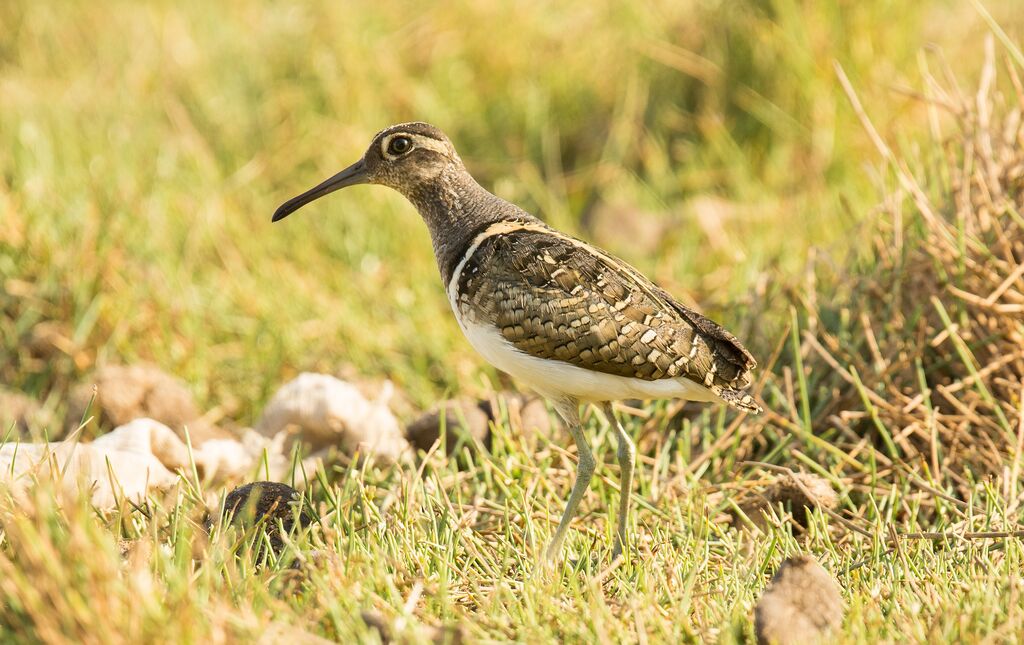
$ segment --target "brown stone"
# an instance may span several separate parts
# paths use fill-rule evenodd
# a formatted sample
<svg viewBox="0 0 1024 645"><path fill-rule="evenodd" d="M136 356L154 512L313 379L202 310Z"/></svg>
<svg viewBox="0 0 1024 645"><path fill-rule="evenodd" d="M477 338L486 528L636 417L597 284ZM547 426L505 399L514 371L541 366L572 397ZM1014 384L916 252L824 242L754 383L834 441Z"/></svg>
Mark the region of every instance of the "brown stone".
<svg viewBox="0 0 1024 645"><path fill-rule="evenodd" d="M78 385L72 392L68 415L65 422L65 431L76 429L88 409L89 416L95 417L100 425L109 428L120 426L139 418L151 418L166 425L183 437L183 429L187 424L193 444L198 446L207 438L220 438L221 433L207 424L200 423L200 412L191 393L184 382L150 365L119 366L112 365L99 368L91 379ZM95 400L88 406L95 390Z"/></svg>
<svg viewBox="0 0 1024 645"><path fill-rule="evenodd" d="M507 411L512 431L530 438L537 433L549 433L551 429L551 420L546 407L542 399L511 393L501 393L491 399L475 400L466 397L447 400L433 410L422 415L406 427L407 438L412 445L421 450L429 450L439 438L442 420L448 436L447 450L451 451L458 443L459 435L472 437L486 447L491 445L491 423L499 419L502 404Z"/></svg>
<svg viewBox="0 0 1024 645"><path fill-rule="evenodd" d="M481 407L481 403L468 398L446 400L435 409L424 414L406 426L406 438L416 449L428 451L439 438L443 426L447 436L447 448L450 452L458 442L458 436L470 437L485 444L489 441L489 424L491 420L490 414Z"/></svg>
<svg viewBox="0 0 1024 645"><path fill-rule="evenodd" d="M814 508L834 509L838 504L838 496L827 479L809 473L791 472L781 476L764 489L741 501L738 505L743 514L758 528L765 528L772 509L781 504L789 511L795 523L803 527L807 527L810 513ZM734 525L741 520L737 514L734 518Z"/></svg>
<svg viewBox="0 0 1024 645"><path fill-rule="evenodd" d="M303 503L301 494L290 486L279 482L259 481L234 488L225 498L222 517L232 525L247 529L259 524L267 534L272 551L276 554L280 554L284 548L283 535L292 531L297 521L300 527L307 527L313 520ZM296 515L295 504L302 505ZM211 520L207 528L213 528Z"/></svg>
<svg viewBox="0 0 1024 645"><path fill-rule="evenodd" d="M755 609L755 627L759 645L788 645L826 642L830 634L839 627L843 619L844 606L838 582L810 555L801 555L784 561L763 594Z"/></svg>

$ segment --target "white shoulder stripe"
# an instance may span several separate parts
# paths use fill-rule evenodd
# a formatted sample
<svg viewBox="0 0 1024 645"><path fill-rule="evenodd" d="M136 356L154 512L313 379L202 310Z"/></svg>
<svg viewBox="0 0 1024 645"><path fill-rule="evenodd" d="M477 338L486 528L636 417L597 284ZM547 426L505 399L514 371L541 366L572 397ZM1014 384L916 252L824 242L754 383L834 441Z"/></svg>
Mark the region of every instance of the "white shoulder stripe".
<svg viewBox="0 0 1024 645"><path fill-rule="evenodd" d="M529 230L552 233L550 229L543 225L513 221L499 221L489 226L475 237L454 269L447 288L449 299L453 309L457 313L457 302L459 278L466 264L482 243L488 238L518 230Z"/></svg>

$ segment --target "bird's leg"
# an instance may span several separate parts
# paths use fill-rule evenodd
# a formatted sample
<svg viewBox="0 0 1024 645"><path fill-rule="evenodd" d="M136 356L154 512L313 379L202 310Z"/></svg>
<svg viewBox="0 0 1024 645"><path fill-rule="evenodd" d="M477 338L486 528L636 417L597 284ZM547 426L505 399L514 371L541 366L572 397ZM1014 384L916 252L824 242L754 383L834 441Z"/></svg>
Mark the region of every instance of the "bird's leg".
<svg viewBox="0 0 1024 645"><path fill-rule="evenodd" d="M636 449L632 440L614 415L611 403L606 402L601 406L609 422L615 429L617 436L617 456L620 469L620 503L618 514L617 530L613 550L613 559L621 555L627 544L627 525L635 461Z"/></svg>
<svg viewBox="0 0 1024 645"><path fill-rule="evenodd" d="M579 404L577 400L571 399L554 400L554 407L562 418L577 447L579 458L578 470L567 505L555 534L547 550L547 558L554 561L560 553L562 544L567 530L576 513L579 503L591 480L595 467L595 461L589 445L583 434L579 416Z"/></svg>

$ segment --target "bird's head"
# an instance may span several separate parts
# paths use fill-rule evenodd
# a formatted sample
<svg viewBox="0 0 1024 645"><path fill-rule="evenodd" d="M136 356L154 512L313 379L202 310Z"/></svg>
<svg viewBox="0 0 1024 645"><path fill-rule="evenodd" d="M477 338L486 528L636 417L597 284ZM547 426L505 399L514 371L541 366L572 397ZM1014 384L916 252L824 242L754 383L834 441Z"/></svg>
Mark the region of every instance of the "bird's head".
<svg viewBox="0 0 1024 645"><path fill-rule="evenodd" d="M421 122L412 122L392 126L378 133L373 140L361 159L320 184L282 204L273 215L273 221L278 221L312 201L342 188L359 184L377 184L390 187L408 196L419 186L435 179L447 168L453 165L461 168L462 162L448 138L441 130L429 124Z"/></svg>

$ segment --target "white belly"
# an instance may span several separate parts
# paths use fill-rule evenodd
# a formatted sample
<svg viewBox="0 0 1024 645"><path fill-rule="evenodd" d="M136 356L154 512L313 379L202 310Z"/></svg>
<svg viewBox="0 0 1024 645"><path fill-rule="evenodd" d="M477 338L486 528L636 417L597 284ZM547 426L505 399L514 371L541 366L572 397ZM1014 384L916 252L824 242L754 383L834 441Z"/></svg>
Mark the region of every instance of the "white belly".
<svg viewBox="0 0 1024 645"><path fill-rule="evenodd" d="M559 360L537 358L519 350L501 336L494 327L465 322L456 310L460 326L469 342L488 362L546 396L556 398L571 396L585 402L596 402L629 399L681 399L697 401L714 401L718 398L704 386L684 378L668 378L656 380L647 380L604 373L581 368Z"/></svg>

